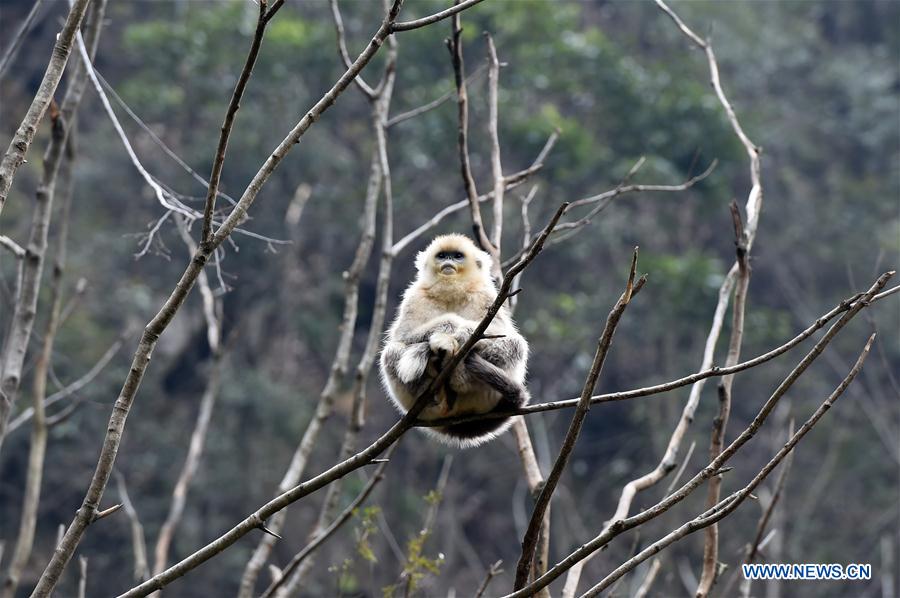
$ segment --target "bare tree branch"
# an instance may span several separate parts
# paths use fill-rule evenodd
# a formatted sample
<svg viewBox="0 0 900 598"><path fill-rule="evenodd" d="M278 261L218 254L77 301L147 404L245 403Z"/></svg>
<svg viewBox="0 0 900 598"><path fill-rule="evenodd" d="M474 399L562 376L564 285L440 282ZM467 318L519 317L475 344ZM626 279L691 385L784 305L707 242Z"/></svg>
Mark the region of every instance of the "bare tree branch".
<svg viewBox="0 0 900 598"><path fill-rule="evenodd" d="M26 254L25 250L13 240L6 236L0 234L0 246L10 251L15 258L20 259L24 258Z"/></svg>
<svg viewBox="0 0 900 598"><path fill-rule="evenodd" d="M50 311L44 330L42 347L34 368L33 396L34 414L25 485L19 530L7 575L0 594L6 598L13 598L24 570L32 553L44 470L48 430L48 425L44 407L48 374L57 332L60 326L63 301L62 285L66 262L69 218L72 196L71 177L71 163L74 159L72 148L72 132L66 142L67 151L59 157L64 163L59 166L60 178L68 178L60 183L62 204L55 262L50 283ZM103 2L94 5L95 19L98 6L102 17ZM57 134L61 133L59 128L55 127ZM66 176L62 176L64 169Z"/></svg>
<svg viewBox="0 0 900 598"><path fill-rule="evenodd" d="M452 98L457 97L455 88L446 92L437 98L423 105L399 114L388 119L386 126L389 128L435 109L441 106ZM473 71L466 79L466 84L468 85L477 79L486 71L487 65L483 64Z"/></svg>
<svg viewBox="0 0 900 598"><path fill-rule="evenodd" d="M452 35L447 42L451 55L457 93L458 119L458 140L457 147L461 174L472 220L473 237L480 247L491 255L492 259L491 273L494 278L499 280L502 274L500 267L499 248L493 245L485 229L480 210L477 189L471 169L468 144L468 131L469 121L468 100L462 44L462 31L459 14L453 14L452 19ZM459 0L455 0L455 5L459 7Z"/></svg>
<svg viewBox="0 0 900 598"><path fill-rule="evenodd" d="M20 47L22 42L34 24L39 11L43 3L43 0L34 0L31 8L25 19L20 25L15 34L8 44L6 49L0 61L0 80L3 77L11 62L17 53Z"/></svg>
<svg viewBox="0 0 900 598"><path fill-rule="evenodd" d="M47 397L43 404L45 408L66 399L80 391L87 386L97 377L116 355L124 343L126 337L130 335L131 330L127 330L119 336L90 369L82 376L73 382ZM11 433L32 418L34 414L34 407L29 407L21 412L18 416L11 420L6 433Z"/></svg>
<svg viewBox="0 0 900 598"><path fill-rule="evenodd" d="M339 6L337 0L330 0L329 2L335 27L339 53L345 68L349 68L352 63L347 47L345 32ZM354 78L354 83L367 98L374 100L377 95L374 89L366 83L361 75Z"/></svg>
<svg viewBox="0 0 900 598"><path fill-rule="evenodd" d="M240 103L259 53L267 24L283 3L277 2L267 14L267 1L260 0L258 18L251 44L245 62L234 89L223 123L209 180L209 185L203 213L203 226L201 236L201 244L207 244L211 241L213 215L219 186L230 134L233 128L236 114L240 107Z"/></svg>
<svg viewBox="0 0 900 598"><path fill-rule="evenodd" d="M383 243L392 242L392 206L384 124L392 95L396 57L396 41L393 37L388 39L389 49L388 63L385 69L385 85L381 86L375 96L366 96L373 103L373 126L378 144L372 160L364 207L363 230L353 263L345 275L346 284L344 312L339 341L327 382L321 394L314 418L309 424L278 489L278 494L283 494L299 482L313 447L326 418L330 415L340 384L346 376L357 315L360 282L364 268L371 255L376 233L377 199L382 188L385 193L385 225ZM259 572L271 553L275 538L267 534L261 539L242 575L239 598L249 598L252 594ZM391 245L387 244L381 262L376 303L382 306L380 310L376 308L370 327L370 335L380 335L386 298L392 255L388 255ZM361 429L363 408L365 376L354 393L354 413L340 457L345 458L351 454L355 441L355 434L349 435L356 423ZM314 535L325 526L338 493L329 489ZM284 523L285 513L279 511L268 525L277 533ZM363 358L361 366L366 362L366 377L375 354L370 358ZM280 577L279 584L287 579L295 567ZM370 341L367 345L373 347L368 351L375 351L377 346ZM294 579L302 578L301 570Z"/></svg>
<svg viewBox="0 0 900 598"><path fill-rule="evenodd" d="M392 250L396 255L423 234L429 231L442 221L446 216L466 208L470 205L467 198L442 209L429 220L402 238L394 244ZM549 137L542 150L530 167L504 178L507 191L521 184L530 176L542 168L543 161L552 149L558 138L558 133L553 133ZM492 199L494 195L492 191L487 194L478 196L478 202L482 203ZM509 265L515 262L514 260L505 265Z"/></svg>
<svg viewBox="0 0 900 598"><path fill-rule="evenodd" d="M334 518L328 526L318 531L304 548L299 551L279 573L273 580L269 587L261 594L259 598L268 598L274 594L289 577L294 570L311 554L323 544L345 523L352 517L359 507L368 497L380 481L385 477L384 470L388 464L391 453L397 445L393 445L385 454L385 459L381 461L363 488L357 496L338 516Z"/></svg>
<svg viewBox="0 0 900 598"><path fill-rule="evenodd" d="M137 512L128 494L124 476L120 472L116 472L117 490L122 504L130 523L134 563L133 574L135 580L139 582L149 578L150 572L148 561L144 531Z"/></svg>
<svg viewBox="0 0 900 598"><path fill-rule="evenodd" d="M681 526L624 563L584 594L581 598L593 598L620 577L648 558L658 553L666 547L687 535L716 523L734 511L789 453L831 407L858 374L870 350L876 334L871 334L862 352L851 370L840 384L813 414L754 478L743 488L730 495L694 519Z"/></svg>
<svg viewBox="0 0 900 598"><path fill-rule="evenodd" d="M747 151L750 161L751 188L746 203L747 220L744 240L748 253L752 247L755 237L762 205L763 194L760 176L759 150L745 134L721 86L716 59L710 44L704 42L684 25L662 0L656 0L658 6L671 16L685 33L706 52L712 85L734 131ZM693 387L661 461L654 470L629 482L623 489L613 520L619 519L628 514L635 493L655 485L675 467L677 454L687 430L692 422L705 382L701 379ZM719 337L731 294L737 280L739 265L735 263L726 276L720 288L718 301L702 359L701 369L709 368L712 364L716 344ZM576 574L581 570L576 570L572 573Z"/></svg>
<svg viewBox="0 0 900 598"><path fill-rule="evenodd" d="M860 310L869 305L871 300L884 286L894 272L886 272L872 286L826 333L796 366L773 392L752 421L719 455L677 491L654 505L630 517L616 518L606 525L600 534L570 554L537 580L503 598L523 598L544 587L567 571L578 562L592 555L615 537L658 516L685 498L713 475L717 475L728 460L747 442L754 436L778 402L838 333Z"/></svg>
<svg viewBox="0 0 900 598"><path fill-rule="evenodd" d="M210 240L201 247L191 260L181 278L161 309L146 326L121 393L112 412L97 467L82 505L44 572L34 592L34 598L43 598L51 593L92 519L109 479L130 409L159 337L177 313L213 252L235 229L245 216L260 190L283 159L310 127L336 100L380 48L398 14L402 0L394 0L390 10L370 42L353 64L304 116L271 154L249 184L238 203ZM157 582L148 581L148 588L167 576L165 572L156 578ZM253 521L252 529L263 522Z"/></svg>
<svg viewBox="0 0 900 598"><path fill-rule="evenodd" d="M645 577L635 593L633 598L645 598L647 595L657 575L661 568L661 562L659 558L655 558L647 572Z"/></svg>
<svg viewBox="0 0 900 598"><path fill-rule="evenodd" d="M734 230L738 272L733 301L732 316L732 327L725 367L733 366L739 361L744 329L745 308L751 270L749 263L749 253L746 243L747 239L744 231L739 209L736 202L732 200L731 207ZM710 458L715 458L721 452L724 442L731 406L733 375L725 375L720 381L718 389L719 403L719 412L714 420L710 448ZM718 526L714 523L706 529L701 577L696 593L697 598L704 598L708 596L716 580L718 572ZM717 475L710 479L707 497L707 507L711 508L720 501L721 476Z"/></svg>
<svg viewBox="0 0 900 598"><path fill-rule="evenodd" d="M773 493L758 522L755 536L747 549L747 553L743 562L748 564L754 562L764 543L763 535L784 490L793 459L793 452L786 459L777 479ZM749 597L751 584L749 579L744 579L741 585L741 596ZM795 433L793 417L789 423L788 438L792 437ZM731 580L736 580L740 568L735 568L735 574Z"/></svg>
<svg viewBox="0 0 900 598"><path fill-rule="evenodd" d="M33 327L39 294L58 172L65 148L69 129L77 111L86 86L85 65L79 61L58 111L54 107L51 113L53 131L44 156L43 171L41 181L36 191L32 224L18 288L18 294L13 312L12 324L4 345L2 359L0 363L0 447L5 437L8 423L19 389L25 357ZM90 50L86 50L85 55L96 53L105 1L97 0L99 7L92 10L92 20L88 34ZM3 188L3 170L7 161L5 157L0 168L0 211L6 194ZM81 40L77 22L74 34ZM59 66L60 72L65 63L64 59ZM23 160L27 146L21 151ZM67 46L64 58L69 57ZM53 93L56 83L48 93ZM71 11L67 26L72 17ZM14 137L13 144L18 143Z"/></svg>
<svg viewBox="0 0 900 598"><path fill-rule="evenodd" d="M463 0L465 1L455 3L453 7L432 15L410 21L394 23L391 28L391 32L395 32L406 31L426 26L455 15L481 2L483 0Z"/></svg>
<svg viewBox="0 0 900 598"><path fill-rule="evenodd" d="M78 598L86 598L86 587L87 571L88 559L84 556L79 556L79 571L78 594L77 593Z"/></svg>
<svg viewBox="0 0 900 598"><path fill-rule="evenodd" d="M74 37L78 31L90 0L76 0L71 6L62 30L57 34L55 44L46 70L37 92L26 114L11 141L0 163L0 214L2 214L3 208L17 170L24 161L39 125L53 98L54 93L61 78L70 54Z"/></svg>
<svg viewBox="0 0 900 598"><path fill-rule="evenodd" d="M514 589L519 590L527 583L538 538L538 533L547 507L571 455L590 407L590 398L601 372L618 324L633 295L639 292L646 280L645 275L635 282L638 249L635 247L625 289L608 315L604 328L599 338L595 355L580 398L568 430L555 462L535 504L529 524L522 542L521 556L517 564Z"/></svg>
<svg viewBox="0 0 900 598"><path fill-rule="evenodd" d="M591 404L628 400L663 393L696 383L699 380L732 374L752 368L775 358L795 347L821 329L837 316L850 310L860 301L863 294L857 294L841 302L837 306L819 318L811 325L785 344L749 360L728 368L713 366L707 369L669 382L631 390L591 396ZM485 419L502 418L574 407L578 404L579 398L532 404L513 410L480 415L419 421L416 425L422 427L436 427ZM895 287L887 291L876 294L867 302L867 306L893 294ZM893 275L893 271L886 274Z"/></svg>
<svg viewBox="0 0 900 598"><path fill-rule="evenodd" d="M491 142L491 163L494 182L493 189L493 227L490 240L499 253L501 246L503 218L503 204L505 185L502 168L499 134L498 94L500 65L493 39L489 33L485 32L489 54L488 87L489 92L488 96L489 112L488 129Z"/></svg>
<svg viewBox="0 0 900 598"><path fill-rule="evenodd" d="M706 170L700 174L692 177L680 184L672 185L644 184L626 184L628 179L634 174L643 161L639 160L619 185L613 189L573 201L571 205L577 207L585 205L596 204L586 215L576 220L562 223L556 230L556 236L550 242L550 246L555 245L567 240L586 226L618 196L631 193L652 192L657 193L671 193L683 191L689 189L709 176L717 166L715 159ZM518 253L504 261L503 266L518 259Z"/></svg>
<svg viewBox="0 0 900 598"><path fill-rule="evenodd" d="M483 581L479 587L474 597L475 598L480 598L483 596L494 577L495 577L504 571L500 568L502 564L503 560L498 560L491 565Z"/></svg>
<svg viewBox="0 0 900 598"><path fill-rule="evenodd" d="M198 468L203 454L214 407L218 397L224 364L224 352L221 340L221 301L217 301L213 294L205 272L201 272L198 278L203 306L203 311L207 332L207 338L212 357L207 378L194 428L190 438L189 449L173 490L168 514L160 529L154 551L154 560L153 573L157 574L165 569L168 558L169 548L184 511L189 488ZM196 253L197 247L187 229L186 223L179 217L177 228L190 254Z"/></svg>
<svg viewBox="0 0 900 598"><path fill-rule="evenodd" d="M338 457L339 462L346 459L356 450L357 438L364 425L366 408L366 390L368 379L382 340L393 257L391 249L393 242L393 199L390 167L387 150L386 122L395 80L394 67L396 60L396 41L393 37L388 39L389 51L384 81L373 104L373 118L380 169L382 173L382 187L384 202L381 231L382 249L377 279L373 311L366 343L355 372L352 395L351 415ZM331 518L341 491L341 480L336 480L328 489L315 527L309 536L314 537L323 531ZM288 578L278 595L285 597L294 595L299 589L301 581L314 564L311 555Z"/></svg>

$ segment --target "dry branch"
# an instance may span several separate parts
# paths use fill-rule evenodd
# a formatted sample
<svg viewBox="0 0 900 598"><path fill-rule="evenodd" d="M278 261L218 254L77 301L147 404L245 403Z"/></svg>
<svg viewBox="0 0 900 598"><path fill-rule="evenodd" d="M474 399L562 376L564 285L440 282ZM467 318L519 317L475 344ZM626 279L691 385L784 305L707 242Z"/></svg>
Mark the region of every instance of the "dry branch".
<svg viewBox="0 0 900 598"><path fill-rule="evenodd" d="M117 338L90 369L84 375L47 397L43 404L45 408L64 400L77 393L87 386L97 377L116 355L131 331L127 330ZM28 407L10 421L7 432L11 433L32 418L34 414L34 407Z"/></svg>
<svg viewBox="0 0 900 598"><path fill-rule="evenodd" d="M353 414L340 454L340 460L349 457L353 450L356 435L361 427L364 410L365 384L374 357L383 322L390 271L393 255L391 251L393 223L390 175L386 143L386 122L393 90L396 41L392 36L388 39L389 53L383 84L371 96L360 88L372 104L373 129L377 140L377 146L372 158L365 200L362 235L351 267L345 274L346 285L344 310L340 337L328 379L322 392L314 415L279 486L277 495L284 493L299 482L313 447L325 420L329 417L340 386L346 376L357 315L360 282L365 266L371 255L376 232L377 202L380 192L384 191L385 201L382 256L378 279L374 312L366 351L360 362L355 388ZM249 598L252 594L259 572L268 559L276 538L272 535L265 535L261 539L242 575L238 598ZM338 494L338 487L329 489L312 536L316 536L326 526ZM339 50L343 56L346 51L343 28L336 2L332 2L332 11L339 39ZM283 525L286 513L282 511L274 516L268 526L277 534ZM279 585L286 580L297 567L293 567L279 578ZM299 570L291 579L299 581L306 570Z"/></svg>
<svg viewBox="0 0 900 598"><path fill-rule="evenodd" d="M640 291L647 277L635 280L638 251L635 247L625 289L608 315L604 328L598 340L597 348L576 409L556 460L536 501L529 524L522 542L522 552L516 568L515 589L520 589L527 583L531 569L540 528L544 518L544 513L573 451L590 407L590 398L598 380L618 324L634 294Z"/></svg>
<svg viewBox="0 0 900 598"><path fill-rule="evenodd" d="M699 380L732 374L752 368L778 357L803 342L839 315L846 312L855 306L862 296L861 292L843 301L839 305L820 317L812 324L792 339L784 344L756 357L728 368L716 366L672 381L631 390L591 396L591 404L628 400L663 393L696 383ZM485 419L502 418L575 407L579 403L579 398L533 404L514 410L479 415L421 421L417 422L416 426L433 427ZM872 296L867 304L873 304L895 293L899 286Z"/></svg>
<svg viewBox="0 0 900 598"><path fill-rule="evenodd" d="M447 216L470 206L468 199L464 199L442 209L427 221L395 243L392 250L396 255L415 240L438 224ZM558 138L558 133L552 133L539 154L532 164L526 169L504 178L507 191L521 184L530 176L543 167L543 161L552 149ZM481 203L493 199L495 193L492 191L486 194L478 196L478 202ZM525 252L520 252L514 260L506 262L503 267L513 264Z"/></svg>
<svg viewBox="0 0 900 598"><path fill-rule="evenodd" d="M745 487L733 493L694 519L686 523L642 551L637 555L624 563L584 594L581 598L592 598L596 596L617 579L644 561L685 536L714 524L733 512L792 450L796 445L831 407L859 373L874 341L876 334L872 334L851 370L838 386L803 425Z"/></svg>
<svg viewBox="0 0 900 598"><path fill-rule="evenodd" d="M250 183L228 217L210 238L195 254L164 305L146 327L134 356L131 368L112 412L97 467L82 505L44 572L34 593L35 598L47 596L51 593L92 519L109 479L129 412L153 351L160 337L180 308L213 252L225 241L245 217L260 190L280 163L315 121L330 107L376 53L390 32L390 27L397 17L402 0L394 0L390 10L370 42L353 64L303 117L267 159ZM281 4L280 0L273 5L272 11Z"/></svg>
<svg viewBox="0 0 900 598"><path fill-rule="evenodd" d="M733 366L739 361L744 329L745 309L751 269L749 263L749 254L746 237L737 203L732 200L731 211L733 220L738 271L733 300L732 317L732 327L725 367ZM709 453L711 459L716 458L723 448L731 406L732 388L734 376L730 374L722 377L718 386L719 412L714 420ZM697 598L707 597L716 580L718 572L718 526L714 523L706 529L701 577L696 593ZM710 509L720 501L721 476L717 475L710 479L707 497L707 505Z"/></svg>
<svg viewBox="0 0 900 598"><path fill-rule="evenodd" d="M24 39L33 26L39 11L43 3L43 0L34 0L30 10L24 21L20 25L12 39L10 41L0 61L0 79L2 79L11 62L17 53Z"/></svg>
<svg viewBox="0 0 900 598"><path fill-rule="evenodd" d="M2 360L0 364L0 448L5 437L10 416L18 394L25 357L33 328L40 288L57 178L70 128L81 101L87 83L86 66L83 62L78 62L59 108L51 110L52 132L44 157L42 178L35 195L35 206L31 228L18 287L18 294L13 310L12 324L4 346ZM91 22L87 33L90 56L96 52L105 6L105 0L98 0L92 9ZM2 210L4 192L0 188L0 210ZM80 42L81 35L76 24L74 34ZM2 187L2 174L0 174L0 187Z"/></svg>
<svg viewBox="0 0 900 598"><path fill-rule="evenodd" d="M75 0L71 6L62 30L57 34L55 44L46 70L37 92L26 114L11 141L0 163L0 216L16 173L23 162L33 140L38 127L53 99L54 93L65 69L72 47L73 41L78 31L90 0ZM6 392L0 388L0 395Z"/></svg>
<svg viewBox="0 0 900 598"><path fill-rule="evenodd" d="M749 252L754 241L761 211L763 195L760 174L760 151L745 134L721 85L716 58L709 43L703 41L682 23L662 0L656 0L658 6L674 19L683 32L706 52L712 86L735 134L749 155L751 186L746 203L747 222L744 233L745 250ZM677 456L688 428L693 420L705 381L699 380L693 387L677 424L671 436L665 452L659 463L651 472L630 481L623 489L613 519L619 519L627 515L634 497L639 492L655 485L675 468ZM720 334L731 294L738 276L739 266L736 262L726 276L719 290L719 297L701 363L701 369L709 368L713 362L715 347ZM577 587L577 577L581 571L580 567L573 570L571 586Z"/></svg>
<svg viewBox="0 0 900 598"><path fill-rule="evenodd" d="M66 262L69 218L72 196L72 164L74 160L73 135L71 131L65 142L66 150L60 158L61 162L58 173L62 204L56 254L50 285L50 313L44 329L42 347L34 367L33 398L33 416L32 430L19 530L7 576L0 595L10 598L15 595L16 589L32 552L45 462L47 439L49 426L45 410L46 387L56 335L61 323L63 301L62 285Z"/></svg>
<svg viewBox="0 0 900 598"><path fill-rule="evenodd" d="M129 521L131 532L133 557L134 561L133 574L135 580L139 582L149 578L150 574L144 531L136 509L130 499L128 494L124 476L120 472L116 472L117 490L122 504Z"/></svg>
<svg viewBox="0 0 900 598"><path fill-rule="evenodd" d="M770 396L750 424L718 456L674 493L647 509L630 517L616 518L606 525L599 535L583 545L554 566L547 573L521 589L503 598L523 598L548 585L579 562L589 557L623 532L636 527L660 515L685 498L712 476L717 475L730 458L753 437L783 396L846 324L865 307L869 306L871 301L893 275L892 271L881 275L875 282L827 332L793 369Z"/></svg>
<svg viewBox="0 0 900 598"><path fill-rule="evenodd" d="M164 522L160 529L154 551L154 561L153 574L159 573L165 568L171 543L184 511L189 488L198 468L203 454L214 407L219 394L224 360L221 333L222 328L221 315L221 302L216 300L205 272L201 272L198 278L209 347L212 357L194 428L191 434L188 451L173 490L169 510ZM178 231L190 255L197 251L197 246L191 237L184 219L176 217Z"/></svg>
<svg viewBox="0 0 900 598"><path fill-rule="evenodd" d="M279 575L275 577L269 587L261 594L259 598L268 598L274 594L297 567L311 554L323 544L345 523L351 518L359 507L368 497L377 485L385 476L384 472L394 447L390 447L385 454L385 459L381 461L363 488L354 500L337 516L331 522L328 526L321 529L310 539L309 543L294 556L284 568L279 570Z"/></svg>
<svg viewBox="0 0 900 598"><path fill-rule="evenodd" d="M468 142L469 117L468 100L462 44L462 31L459 14L454 14L452 18L452 34L447 42L451 55L457 94L458 120L457 149L461 174L472 220L473 237L480 247L492 256L491 274L498 281L501 276L499 248L492 243L485 229L481 214L477 189L471 169ZM495 186L495 203L497 199ZM460 0L455 0L458 6Z"/></svg>
<svg viewBox="0 0 900 598"><path fill-rule="evenodd" d="M388 58L383 81L373 102L373 123L377 144L377 154L382 175L382 189L384 200L381 231L382 243L372 317L364 350L360 358L355 372L352 395L351 415L337 460L341 461L351 456L356 449L357 438L364 425L366 408L366 390L369 376L382 340L393 257L391 250L393 242L393 200L390 167L387 150L386 122L395 82L396 41L393 37L388 39ZM318 519L310 536L314 537L323 532L331 518L342 488L341 480L336 480L327 490ZM310 570L314 562L310 552L300 568L293 568L279 596L290 596L296 594L302 579Z"/></svg>

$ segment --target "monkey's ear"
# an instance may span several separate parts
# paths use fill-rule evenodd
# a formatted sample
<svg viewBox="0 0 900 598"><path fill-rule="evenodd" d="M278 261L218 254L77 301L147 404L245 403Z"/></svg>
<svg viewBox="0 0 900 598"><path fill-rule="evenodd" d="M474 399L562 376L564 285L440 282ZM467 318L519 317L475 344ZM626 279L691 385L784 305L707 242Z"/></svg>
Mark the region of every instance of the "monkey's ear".
<svg viewBox="0 0 900 598"><path fill-rule="evenodd" d="M484 269L484 264L483 259L479 256L478 255L475 259L476 266L480 269Z"/></svg>
<svg viewBox="0 0 900 598"><path fill-rule="evenodd" d="M427 260L427 253L423 250L418 253L415 260L415 266L417 271L421 272L425 271Z"/></svg>

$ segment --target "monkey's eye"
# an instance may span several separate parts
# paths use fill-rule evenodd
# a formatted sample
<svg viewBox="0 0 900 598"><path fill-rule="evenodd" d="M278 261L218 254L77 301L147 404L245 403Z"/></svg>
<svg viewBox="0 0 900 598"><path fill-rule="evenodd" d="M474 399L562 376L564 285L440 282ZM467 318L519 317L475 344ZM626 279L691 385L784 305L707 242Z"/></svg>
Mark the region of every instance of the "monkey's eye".
<svg viewBox="0 0 900 598"><path fill-rule="evenodd" d="M453 259L457 260L461 260L464 258L464 254L461 252L457 251L452 254Z"/></svg>
<svg viewBox="0 0 900 598"><path fill-rule="evenodd" d="M437 252L436 257L439 261L440 260L448 259L450 257L448 252L442 251L438 253Z"/></svg>

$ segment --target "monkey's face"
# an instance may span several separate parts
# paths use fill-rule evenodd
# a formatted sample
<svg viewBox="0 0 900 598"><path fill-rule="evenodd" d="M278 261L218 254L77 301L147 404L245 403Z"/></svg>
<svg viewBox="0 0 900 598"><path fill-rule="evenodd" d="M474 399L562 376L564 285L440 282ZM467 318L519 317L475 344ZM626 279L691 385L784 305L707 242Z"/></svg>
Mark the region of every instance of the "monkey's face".
<svg viewBox="0 0 900 598"><path fill-rule="evenodd" d="M469 266L466 254L458 249L452 248L442 249L436 253L432 261L435 274L439 276L455 276L463 274L467 267Z"/></svg>
<svg viewBox="0 0 900 598"><path fill-rule="evenodd" d="M457 234L438 236L426 249L417 256L416 265L423 280L432 283L436 282L459 283L470 280L481 280L489 276L486 269L490 263L490 256L481 250L466 236Z"/></svg>

